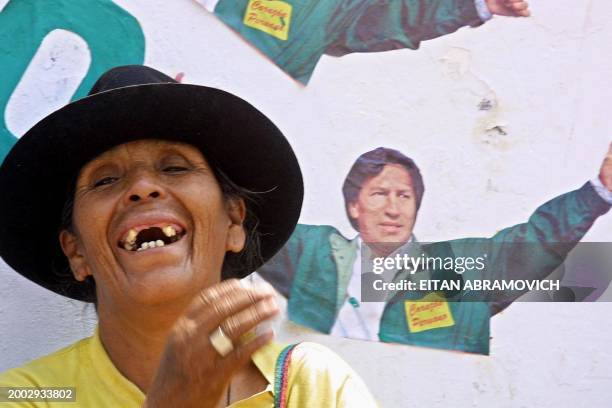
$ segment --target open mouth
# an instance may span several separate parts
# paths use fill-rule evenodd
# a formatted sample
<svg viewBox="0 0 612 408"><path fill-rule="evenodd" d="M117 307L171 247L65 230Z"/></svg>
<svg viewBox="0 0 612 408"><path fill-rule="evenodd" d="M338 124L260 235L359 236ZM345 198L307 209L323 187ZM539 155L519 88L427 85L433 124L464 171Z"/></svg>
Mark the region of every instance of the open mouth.
<svg viewBox="0 0 612 408"><path fill-rule="evenodd" d="M126 234L118 243L119 247L129 251L137 252L170 245L180 240L186 233L186 232L179 227L171 225L166 225L164 226L153 226L136 229L132 228Z"/></svg>

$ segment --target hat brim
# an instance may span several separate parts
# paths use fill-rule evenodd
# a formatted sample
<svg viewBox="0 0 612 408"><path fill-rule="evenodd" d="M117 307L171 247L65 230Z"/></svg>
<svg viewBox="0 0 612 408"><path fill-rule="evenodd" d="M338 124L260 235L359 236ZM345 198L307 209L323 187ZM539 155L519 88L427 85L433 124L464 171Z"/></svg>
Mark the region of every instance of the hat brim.
<svg viewBox="0 0 612 408"><path fill-rule="evenodd" d="M61 251L58 236L64 203L80 169L98 155L118 145L141 139L158 139L188 143L200 149L206 159L225 173L236 184L253 192L262 192L258 205L251 209L259 221L261 260L260 264L234 271L236 278L244 277L273 256L287 240L294 229L300 214L303 196L302 176L295 154L280 130L264 115L247 102L227 92L203 86L167 83L130 86L99 93L74 102L54 112L38 123L19 140L5 159L0 169L0 190L3 196L0 202L0 254L7 264L25 277L57 293L79 300L84 300L82 291L72 289L55 271L68 268L67 260Z"/></svg>

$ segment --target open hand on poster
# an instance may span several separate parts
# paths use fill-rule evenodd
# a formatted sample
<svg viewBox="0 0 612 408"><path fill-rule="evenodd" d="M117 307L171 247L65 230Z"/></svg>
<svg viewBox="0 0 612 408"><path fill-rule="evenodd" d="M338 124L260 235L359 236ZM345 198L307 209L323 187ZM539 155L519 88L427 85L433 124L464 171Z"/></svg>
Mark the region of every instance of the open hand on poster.
<svg viewBox="0 0 612 408"><path fill-rule="evenodd" d="M603 185L610 191L612 191L612 143L610 143L609 149L605 157L600 170L599 178Z"/></svg>
<svg viewBox="0 0 612 408"><path fill-rule="evenodd" d="M494 15L508 16L519 17L526 17L530 16L529 6L527 2L523 0L486 0L486 4L490 11Z"/></svg>

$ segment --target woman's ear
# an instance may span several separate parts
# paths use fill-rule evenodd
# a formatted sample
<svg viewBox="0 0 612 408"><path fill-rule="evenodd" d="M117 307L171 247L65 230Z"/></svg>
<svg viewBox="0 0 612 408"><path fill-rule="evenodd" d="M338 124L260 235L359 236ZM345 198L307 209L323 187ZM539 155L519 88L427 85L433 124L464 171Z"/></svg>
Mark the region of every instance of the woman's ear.
<svg viewBox="0 0 612 408"><path fill-rule="evenodd" d="M229 220L228 227L228 231L226 243L226 251L229 251L237 253L243 250L246 240L246 232L244 226L244 222L246 215L246 206L242 198L231 198L227 200L227 209Z"/></svg>
<svg viewBox="0 0 612 408"><path fill-rule="evenodd" d="M73 233L66 230L62 230L59 235L59 239L62 250L69 262L70 267L76 280L81 282L85 280L87 276L92 275L81 248L78 237Z"/></svg>

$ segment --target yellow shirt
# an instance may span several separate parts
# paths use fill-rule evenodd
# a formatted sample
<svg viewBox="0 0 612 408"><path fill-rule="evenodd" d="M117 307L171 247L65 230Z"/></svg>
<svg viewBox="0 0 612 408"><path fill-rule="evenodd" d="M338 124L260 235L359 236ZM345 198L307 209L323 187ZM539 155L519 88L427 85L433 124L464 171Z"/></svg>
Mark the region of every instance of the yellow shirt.
<svg viewBox="0 0 612 408"><path fill-rule="evenodd" d="M20 367L0 373L0 387L76 387L76 402L0 402L0 408L29 407L61 408L90 407L136 408L142 406L145 396L139 388L120 373L109 358L101 342L97 328L93 336L80 340L72 345ZM324 407L377 407L376 403L363 382L341 358L323 346L313 343L301 343L293 352L289 369L287 408ZM284 346L277 343L270 343L254 354L252 360L269 383L265 390L250 397L232 404L231 408L253 408L274 407L274 377L276 360Z"/></svg>

